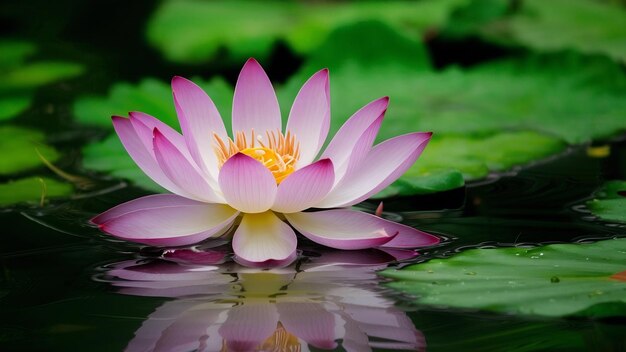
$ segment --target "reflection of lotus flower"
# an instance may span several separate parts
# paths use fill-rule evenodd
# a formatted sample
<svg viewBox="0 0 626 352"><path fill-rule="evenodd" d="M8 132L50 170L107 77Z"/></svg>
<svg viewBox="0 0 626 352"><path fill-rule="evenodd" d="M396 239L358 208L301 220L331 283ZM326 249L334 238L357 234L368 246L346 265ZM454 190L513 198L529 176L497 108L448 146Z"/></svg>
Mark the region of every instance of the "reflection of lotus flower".
<svg viewBox="0 0 626 352"><path fill-rule="evenodd" d="M118 264L108 274L113 277L112 284L119 287L122 293L145 296L171 297L177 299L165 303L155 310L136 332L126 351L299 351L308 351L309 345L321 349L334 349L340 344L345 351L367 351L373 348L421 351L425 349L425 340L405 313L395 308L393 302L382 297L377 287L376 270L384 267L379 260L389 256L384 253L364 253L354 252L339 265L331 264L333 260L341 259L341 254L332 253L328 258L324 252L319 260L301 264L299 273L289 268L264 271L234 267L187 266L164 262L137 263L133 261ZM355 266L346 263L360 263Z"/></svg>
<svg viewBox="0 0 626 352"><path fill-rule="evenodd" d="M199 87L184 78L176 77L172 80L174 99L183 135L154 118L142 113L131 113L130 118L114 117L113 121L116 131L129 154L148 176L174 194L150 196L134 200L111 209L91 220L104 231L121 238L147 244L168 246L187 245L224 234L241 219L233 238L233 249L240 261L251 263L292 260L295 256L296 235L286 221L305 236L318 243L340 249L358 249L384 245L392 247L416 247L438 243L437 238L372 215L346 209L304 212L308 208L327 208L348 207L364 200L381 190L403 174L416 160L430 139L431 133L409 133L372 146L387 107L388 98L378 99L355 113L337 133L319 160L314 162L326 139L330 122L329 82L327 69L317 72L304 84L292 106L285 133L281 133L281 118L278 103L270 81L258 63L251 58L243 68L236 85L233 104L233 138L229 137L215 105Z"/></svg>

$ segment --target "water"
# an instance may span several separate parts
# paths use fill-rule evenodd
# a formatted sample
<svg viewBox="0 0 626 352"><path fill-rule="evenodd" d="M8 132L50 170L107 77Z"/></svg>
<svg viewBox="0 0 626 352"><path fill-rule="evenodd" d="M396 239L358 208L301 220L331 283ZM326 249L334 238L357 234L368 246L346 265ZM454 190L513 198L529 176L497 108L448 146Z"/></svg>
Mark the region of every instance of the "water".
<svg viewBox="0 0 626 352"><path fill-rule="evenodd" d="M201 264L192 264L170 254L114 240L86 224L88 218L119 203L147 194L118 180L103 180L97 175L90 175L79 168L79 146L102 135L100 131L74 125L68 108L78 93L104 93L113 81L152 76L167 79L173 74L211 76L220 68L186 66L173 68L144 44L137 46L130 44L143 41L126 35L140 32L150 5L134 1L124 16L116 15L115 5L86 8L78 1L67 1L52 8L43 1L28 14L23 13L2 25L8 34L36 38L45 53L67 59L79 58L90 66L89 74L66 85L56 85L43 89L35 98L35 107L20 118L20 124L41 128L50 134L50 141L65 153L61 163L67 171L93 178L97 186L74 200L54 201L44 207L26 206L0 210L0 224L4 225L0 242L0 349L8 351L95 351L148 350L157 346L166 350L178 344L182 350L206 349L248 349L256 330L266 329L273 337L263 342L266 349L289 350L299 341L309 341L309 349L365 350L368 343L376 350L481 351L625 351L624 318L596 320L522 317L414 304L414 299L385 288L376 272L389 266L400 266L448 256L468 248L590 241L626 235L626 227L600 221L586 212L582 204L607 179L625 178L624 161L626 142L614 139L609 158L589 158L584 147L575 147L553 158L440 195L398 199L385 202L385 216L442 236L445 242L414 257L408 252L387 253L375 250L344 253L328 250L302 239L300 257L291 267L262 271L240 267L231 261L228 244L207 249L216 252ZM298 59L278 50L269 69L273 78L285 78L297 67ZM87 15L101 12L119 20L113 32L97 28L110 28L109 21L90 22ZM42 31L36 21L59 9L69 9L69 16L50 16ZM227 69L219 73L233 80L237 72ZM3 5L13 13L25 10L17 5ZM372 212L377 203L364 203L361 207ZM223 340L233 334L230 345ZM329 336L341 340L338 345Z"/></svg>

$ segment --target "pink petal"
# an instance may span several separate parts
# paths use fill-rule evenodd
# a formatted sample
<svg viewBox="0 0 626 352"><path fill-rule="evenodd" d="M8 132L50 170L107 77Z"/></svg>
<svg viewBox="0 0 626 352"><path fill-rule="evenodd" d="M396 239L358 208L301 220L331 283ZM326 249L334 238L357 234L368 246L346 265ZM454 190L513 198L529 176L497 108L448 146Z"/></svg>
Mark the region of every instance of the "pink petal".
<svg viewBox="0 0 626 352"><path fill-rule="evenodd" d="M328 159L323 159L316 162L296 171L285 179L278 187L276 198L272 210L283 213L287 213L298 212L310 208L325 197L332 188L334 181L334 170L332 162Z"/></svg>
<svg viewBox="0 0 626 352"><path fill-rule="evenodd" d="M368 104L355 113L350 118L339 130L335 135L322 155L322 158L327 157L333 160L336 169L348 161L356 143L367 129L386 111L389 101L389 97L383 97Z"/></svg>
<svg viewBox="0 0 626 352"><path fill-rule="evenodd" d="M196 201L176 195L170 194L156 194L135 199L125 203L118 205L91 219L92 224L99 225L118 217L131 212L144 209L151 208L173 206L202 206L206 203Z"/></svg>
<svg viewBox="0 0 626 352"><path fill-rule="evenodd" d="M248 133L254 129L256 134L263 134L267 131L277 131L281 129L281 118L279 106L274 90L270 81L263 69L256 60L251 58L246 63L242 69L237 81L233 98L232 121L233 133L241 132Z"/></svg>
<svg viewBox="0 0 626 352"><path fill-rule="evenodd" d="M224 340L228 351L253 351L259 345L272 335L276 329L279 317L274 304L246 304L239 306L235 306L228 311L228 317L219 329L219 333Z"/></svg>
<svg viewBox="0 0 626 352"><path fill-rule="evenodd" d="M355 169L359 168L371 150L384 118L384 111L363 133L355 143L349 157L340 167L336 168L336 172L335 185L337 185L343 178L346 174L353 173Z"/></svg>
<svg viewBox="0 0 626 352"><path fill-rule="evenodd" d="M408 226L380 218L380 220L386 222L391 230L389 231L397 231L398 233L396 237L382 246L386 248L405 248L410 249L414 248L431 246L440 243L440 239L435 236Z"/></svg>
<svg viewBox="0 0 626 352"><path fill-rule="evenodd" d="M176 76L172 80L172 88L176 110L186 143L193 158L199 166L210 174L213 178L217 178L218 170L217 159L213 151L214 133L225 140L228 136L219 113L213 102L209 97L202 89L192 82L184 78Z"/></svg>
<svg viewBox="0 0 626 352"><path fill-rule="evenodd" d="M328 69L324 69L314 74L302 87L295 99L290 112L286 130L292 133L300 144L300 158L297 166L310 164L318 153L323 145L327 136L330 124L330 102Z"/></svg>
<svg viewBox="0 0 626 352"><path fill-rule="evenodd" d="M149 115L139 112L131 112L129 114L131 123L147 149L153 154L153 130L156 128L189 159L191 159L191 156L188 150L183 136L168 125Z"/></svg>
<svg viewBox="0 0 626 352"><path fill-rule="evenodd" d="M233 249L237 257L242 259L247 262L260 263L271 261L283 261L294 256L296 250L297 240L295 233L290 227L271 212L267 212L259 214L244 214L241 223L235 232L232 243Z"/></svg>
<svg viewBox="0 0 626 352"><path fill-rule="evenodd" d="M165 199L156 197L147 199L143 198L122 204L96 218L92 221L98 224L100 229L112 235L123 239L152 245L177 246L196 243L212 236L222 234L234 220L239 213L226 205L203 203L187 204L183 202L175 202L169 205L163 204Z"/></svg>
<svg viewBox="0 0 626 352"><path fill-rule="evenodd" d="M397 230L386 223L389 223L371 214L345 209L337 209L315 212L304 212L289 214L284 214L288 222L297 230L305 236L314 241L332 248L345 249L361 249L375 247L382 245L392 240L397 234Z"/></svg>
<svg viewBox="0 0 626 352"><path fill-rule="evenodd" d="M220 171L219 178L219 184L227 203L231 206L245 213L260 213L268 210L273 205L277 191L276 180L269 170L258 161L242 153L238 153L227 160Z"/></svg>
<svg viewBox="0 0 626 352"><path fill-rule="evenodd" d="M335 349L337 345L334 339L338 338L335 334L335 318L333 314L329 312L319 303L296 302L287 302L285 303L277 303L276 307L280 316L279 320L287 331L298 337L313 346L322 349Z"/></svg>
<svg viewBox="0 0 626 352"><path fill-rule="evenodd" d="M135 130L129 119L117 116L113 116L112 121L117 134L125 148L131 157L143 172L158 184L170 192L186 196L189 195L170 180L163 172L154 157L152 152L148 150Z"/></svg>
<svg viewBox="0 0 626 352"><path fill-rule="evenodd" d="M194 199L214 203L224 203L222 197L218 196L209 184L207 180L198 167L190 162L175 145L170 142L158 129L154 129L154 138L153 140L155 156L159 165L163 171L176 185L182 189Z"/></svg>
<svg viewBox="0 0 626 352"><path fill-rule="evenodd" d="M406 170L412 166L424 149L431 137L432 133L412 133L393 138L383 142L374 147L361 163L360 167L353 169L350 173L345 175L341 182L331 191L327 197L315 206L322 208L347 207L356 204L368 198L386 187L402 175Z"/></svg>

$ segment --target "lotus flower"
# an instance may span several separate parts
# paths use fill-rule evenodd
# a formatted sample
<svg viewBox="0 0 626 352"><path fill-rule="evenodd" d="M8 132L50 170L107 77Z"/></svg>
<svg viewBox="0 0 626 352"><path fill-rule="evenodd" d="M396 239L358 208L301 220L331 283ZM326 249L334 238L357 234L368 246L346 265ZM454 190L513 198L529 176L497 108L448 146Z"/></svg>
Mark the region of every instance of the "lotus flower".
<svg viewBox="0 0 626 352"><path fill-rule="evenodd" d="M127 151L142 170L157 183L172 193L147 196L119 205L92 219L104 232L123 239L156 246L179 246L192 244L227 233L236 224L232 242L233 250L239 262L248 264L288 262L295 258L297 238L292 227L311 240L326 246L341 249L359 249L379 246L411 248L438 243L436 237L373 215L345 208L363 201L383 189L403 174L417 159L430 139L432 133L411 133L393 138L372 146L388 105L388 97L373 101L355 113L336 134L319 159L315 160L326 140L330 123L329 79L327 68L316 73L300 89L291 109L285 131L281 131L281 116L275 92L266 74L256 60L250 58L243 67L235 88L232 113L233 134L229 136L214 104L203 90L187 79L174 76L172 83L174 101L183 135L157 119L141 112L130 113L128 118L113 116L114 127ZM344 208L304 212L311 208Z"/></svg>
<svg viewBox="0 0 626 352"><path fill-rule="evenodd" d="M174 299L164 303L148 316L127 346L125 351L308 351L310 346L316 349L335 349L340 346L345 351L369 351L373 349L425 351L426 343L423 334L417 330L407 315L382 295L376 271L386 267L385 260L393 262L393 257L382 251L320 251L318 257L299 263L297 272L293 267L268 270L249 269L233 265L182 265L171 262L135 260L109 265L108 280L124 294L153 297L165 297Z"/></svg>

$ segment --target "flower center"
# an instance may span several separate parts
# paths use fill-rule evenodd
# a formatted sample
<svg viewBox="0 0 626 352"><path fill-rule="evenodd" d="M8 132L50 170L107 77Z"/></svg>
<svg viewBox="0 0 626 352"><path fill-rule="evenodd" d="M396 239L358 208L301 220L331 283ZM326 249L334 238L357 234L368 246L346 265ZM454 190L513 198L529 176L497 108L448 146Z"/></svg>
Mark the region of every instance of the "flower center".
<svg viewBox="0 0 626 352"><path fill-rule="evenodd" d="M257 160L265 166L274 176L278 185L290 174L295 170L295 165L300 156L299 145L294 135L288 132L284 135L281 131L266 131L265 136L261 134L256 135L253 129L248 137L244 132L236 132L234 140L229 138L225 141L220 138L217 134L214 134L215 143L214 150L216 154L220 169L229 158L238 153L242 153L251 157Z"/></svg>

